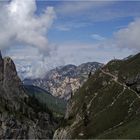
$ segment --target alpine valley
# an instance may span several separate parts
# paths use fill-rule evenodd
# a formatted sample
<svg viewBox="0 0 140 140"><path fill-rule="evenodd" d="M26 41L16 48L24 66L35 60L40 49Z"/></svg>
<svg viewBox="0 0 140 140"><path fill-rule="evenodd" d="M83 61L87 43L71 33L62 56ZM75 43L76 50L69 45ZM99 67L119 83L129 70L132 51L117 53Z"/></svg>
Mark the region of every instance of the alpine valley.
<svg viewBox="0 0 140 140"><path fill-rule="evenodd" d="M54 88L56 85L56 77L59 77L58 81L59 84L65 82L66 77L68 79L74 78L82 81L76 90L71 89L73 93L67 101L59 97L61 96L56 97L45 89L42 85L35 86L33 82L24 84L18 76L15 65L11 58L7 57L3 58L0 54L0 105L0 138L3 139L75 139L115 139L140 138L140 67L140 54L138 54L121 60L115 59L105 65L98 63L89 63L83 64L77 67L73 65L70 65L54 69L48 72L50 77L52 86L54 81ZM65 86L61 86L61 89L65 90L67 82ZM63 91L62 95L66 95Z"/></svg>

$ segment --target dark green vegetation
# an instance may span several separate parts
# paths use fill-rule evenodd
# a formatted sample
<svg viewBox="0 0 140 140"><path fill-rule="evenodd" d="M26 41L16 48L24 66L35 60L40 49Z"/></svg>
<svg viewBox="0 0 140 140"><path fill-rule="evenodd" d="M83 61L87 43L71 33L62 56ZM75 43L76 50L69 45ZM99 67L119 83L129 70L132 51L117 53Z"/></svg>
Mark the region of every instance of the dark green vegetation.
<svg viewBox="0 0 140 140"><path fill-rule="evenodd" d="M140 54L138 54L126 60L113 60L111 61L101 69L96 71L94 75L90 77L86 83L77 91L69 103L69 107L67 110L67 114L61 128L57 132L57 137L55 134L55 138L77 138L81 139L86 138L86 139L91 138L102 138L102 139L106 138L110 139L117 138L140 138L140 97L139 93L140 81ZM67 131L63 134L58 132L63 132L63 130Z"/></svg>
<svg viewBox="0 0 140 140"><path fill-rule="evenodd" d="M127 123L122 126L119 127L113 130L112 130L109 132L104 133L98 137L96 138L100 139L105 138L105 139L114 138L131 139L140 139L140 118L138 117L136 118L130 122Z"/></svg>
<svg viewBox="0 0 140 140"><path fill-rule="evenodd" d="M42 103L43 108L47 108L51 110L52 111L54 115L59 116L63 116L65 112L66 108L66 101L62 99L60 99L51 95L50 93L45 90L42 89L36 86L29 85L25 85L23 86L27 93L35 100L36 100L36 104L38 101L41 105Z"/></svg>

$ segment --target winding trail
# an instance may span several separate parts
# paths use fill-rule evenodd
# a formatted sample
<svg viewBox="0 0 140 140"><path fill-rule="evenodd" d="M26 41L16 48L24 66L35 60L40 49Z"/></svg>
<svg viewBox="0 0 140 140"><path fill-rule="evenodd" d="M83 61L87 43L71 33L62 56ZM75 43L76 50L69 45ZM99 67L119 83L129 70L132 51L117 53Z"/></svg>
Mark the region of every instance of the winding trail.
<svg viewBox="0 0 140 140"><path fill-rule="evenodd" d="M100 69L102 73L112 77L114 81L120 85L122 85L124 88L125 90L127 88L131 91L135 93L138 98L140 98L140 95L135 91L126 85L121 83L121 82L118 81L118 77L117 77L114 75L108 72L106 72L102 69Z"/></svg>
<svg viewBox="0 0 140 140"><path fill-rule="evenodd" d="M100 69L102 73L112 77L113 78L113 82L114 81L120 85L123 86L123 91L119 94L118 95L111 104L110 103L107 107L96 114L93 116L96 116L100 113L104 111L109 107L114 106L112 105L116 102L120 95L122 95L125 90L128 89L134 93L135 93L135 94L140 100L140 95L135 91L126 85L121 83L121 82L118 81L118 77L117 77L112 74L108 72L106 72L102 69ZM104 131L103 133L109 133L110 131L111 130L121 125L125 122L125 118L124 121L122 121L118 124ZM133 105L137 98L130 104L130 107Z"/></svg>

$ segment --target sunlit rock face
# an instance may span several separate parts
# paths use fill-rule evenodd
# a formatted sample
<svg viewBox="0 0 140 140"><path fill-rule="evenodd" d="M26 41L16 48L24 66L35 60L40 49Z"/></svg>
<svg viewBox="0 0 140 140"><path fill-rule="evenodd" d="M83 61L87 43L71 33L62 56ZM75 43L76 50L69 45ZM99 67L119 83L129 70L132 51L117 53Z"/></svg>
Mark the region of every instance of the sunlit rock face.
<svg viewBox="0 0 140 140"><path fill-rule="evenodd" d="M52 138L53 133L57 125L57 123L55 122L51 113L47 108L43 109L40 105L41 104L37 104L36 100L32 98L27 94L26 93L21 84L23 84L22 83L17 74L15 65L11 58L8 57L4 58L0 55L0 139L47 139Z"/></svg>
<svg viewBox="0 0 140 140"><path fill-rule="evenodd" d="M78 66L72 65L68 65L60 67L58 67L46 73L45 77L41 79L36 79L30 80L32 79L26 79L23 81L25 85L26 84L32 84L36 86L38 86L48 91L53 95L57 97L66 99L67 101L71 96L71 94L74 94L83 84L88 78L89 74L94 74L95 71L103 66L103 64L95 62L87 62L89 63L85 63Z"/></svg>

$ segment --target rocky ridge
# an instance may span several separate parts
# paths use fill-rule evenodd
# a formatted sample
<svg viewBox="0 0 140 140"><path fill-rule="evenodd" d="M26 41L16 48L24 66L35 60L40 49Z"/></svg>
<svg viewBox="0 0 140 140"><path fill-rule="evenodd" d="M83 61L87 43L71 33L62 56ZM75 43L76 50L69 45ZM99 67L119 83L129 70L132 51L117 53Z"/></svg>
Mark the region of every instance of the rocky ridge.
<svg viewBox="0 0 140 140"><path fill-rule="evenodd" d="M94 75L89 78L87 82L77 91L68 104L66 113L65 118L59 129L57 129L54 135L54 139L101 139L139 139L140 137L140 93L139 89L140 85L140 53L134 56L125 60L112 60L106 65L102 68L96 71Z"/></svg>

